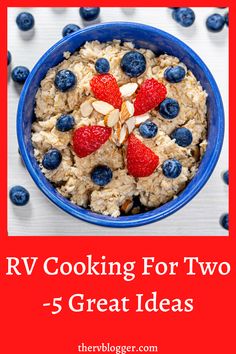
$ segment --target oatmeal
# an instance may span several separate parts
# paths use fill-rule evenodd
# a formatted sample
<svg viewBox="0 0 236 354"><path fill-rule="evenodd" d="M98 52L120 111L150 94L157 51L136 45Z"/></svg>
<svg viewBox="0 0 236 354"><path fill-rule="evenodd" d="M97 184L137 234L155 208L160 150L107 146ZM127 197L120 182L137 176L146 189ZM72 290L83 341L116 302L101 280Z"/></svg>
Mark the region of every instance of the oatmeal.
<svg viewBox="0 0 236 354"><path fill-rule="evenodd" d="M207 145L206 93L191 71L175 57L164 54L157 57L151 50L135 49L132 43L125 43L115 40L107 43L88 42L77 52L72 55L68 52L64 53L65 60L55 67L49 70L36 94L35 121L32 125L32 140L35 156L46 178L53 183L58 192L73 203L101 214L117 217L122 214L132 214L155 208L178 196L195 174Z"/></svg>

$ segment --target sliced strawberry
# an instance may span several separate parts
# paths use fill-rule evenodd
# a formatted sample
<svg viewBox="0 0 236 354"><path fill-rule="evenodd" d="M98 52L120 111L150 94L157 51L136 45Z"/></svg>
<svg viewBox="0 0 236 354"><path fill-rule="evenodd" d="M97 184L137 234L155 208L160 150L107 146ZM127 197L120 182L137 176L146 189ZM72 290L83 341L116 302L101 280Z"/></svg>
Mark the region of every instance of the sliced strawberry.
<svg viewBox="0 0 236 354"><path fill-rule="evenodd" d="M80 158L85 157L89 155L100 148L109 138L111 134L112 130L112 129L108 127L96 126L85 126L79 128L74 132L73 137L73 148L75 152Z"/></svg>
<svg viewBox="0 0 236 354"><path fill-rule="evenodd" d="M157 167L159 162L159 158L151 149L146 146L137 138L136 138L134 134L131 134L128 139L127 156L127 167L129 174L135 177L143 177L150 176L154 172Z"/></svg>
<svg viewBox="0 0 236 354"><path fill-rule="evenodd" d="M135 110L134 114L135 116L144 114L157 106L165 99L167 92L165 85L164 85L153 78L145 80L138 91L134 105Z"/></svg>
<svg viewBox="0 0 236 354"><path fill-rule="evenodd" d="M118 109L120 109L122 102L121 94L116 79L110 74L101 74L95 76L91 79L90 84L92 90L96 98L100 100L104 101L110 104L114 107Z"/></svg>

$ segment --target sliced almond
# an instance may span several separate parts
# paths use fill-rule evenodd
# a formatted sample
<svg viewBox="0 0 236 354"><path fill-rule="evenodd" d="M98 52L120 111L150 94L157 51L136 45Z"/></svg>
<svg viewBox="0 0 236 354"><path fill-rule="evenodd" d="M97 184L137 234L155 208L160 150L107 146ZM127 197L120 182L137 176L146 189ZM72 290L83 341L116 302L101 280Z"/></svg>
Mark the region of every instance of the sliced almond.
<svg viewBox="0 0 236 354"><path fill-rule="evenodd" d="M93 110L93 108L92 103L88 100L86 101L85 101L81 104L80 109L81 113L83 117L89 117L91 114Z"/></svg>
<svg viewBox="0 0 236 354"><path fill-rule="evenodd" d="M149 113L145 113L145 114L137 116L135 116L135 126L137 127L142 123L149 119L150 119L150 117Z"/></svg>
<svg viewBox="0 0 236 354"><path fill-rule="evenodd" d="M138 84L136 83L127 83L129 84L125 84L120 87L120 92L123 97L129 97L133 95L137 89L138 88Z"/></svg>
<svg viewBox="0 0 236 354"><path fill-rule="evenodd" d="M126 101L122 103L120 115L121 122L125 122L128 118L132 117L134 113L134 106L131 102L127 101Z"/></svg>
<svg viewBox="0 0 236 354"><path fill-rule="evenodd" d="M136 118L135 117L131 117L127 120L125 121L127 122L125 122L128 128L129 135L134 129L135 127Z"/></svg>
<svg viewBox="0 0 236 354"><path fill-rule="evenodd" d="M125 125L123 125L118 136L119 145L120 144L124 144L127 139L129 135L128 131L128 127Z"/></svg>
<svg viewBox="0 0 236 354"><path fill-rule="evenodd" d="M103 101L94 101L92 104L93 108L99 113L104 114L102 115L106 115L113 110L114 110L114 107L108 103Z"/></svg>
<svg viewBox="0 0 236 354"><path fill-rule="evenodd" d="M126 201L121 205L120 210L126 214L128 214L131 209L132 209L133 205L133 201L130 199L126 199L128 200L124 200Z"/></svg>
<svg viewBox="0 0 236 354"><path fill-rule="evenodd" d="M115 126L119 120L119 110L117 109L114 110L109 113L109 114L104 117L104 122L106 126L111 127Z"/></svg>

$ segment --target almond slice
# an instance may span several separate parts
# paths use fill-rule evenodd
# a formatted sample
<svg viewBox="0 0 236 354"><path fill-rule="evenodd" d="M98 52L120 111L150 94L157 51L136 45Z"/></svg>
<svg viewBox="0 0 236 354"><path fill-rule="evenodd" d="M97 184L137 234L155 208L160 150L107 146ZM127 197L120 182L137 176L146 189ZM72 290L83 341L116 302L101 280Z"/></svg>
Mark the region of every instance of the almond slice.
<svg viewBox="0 0 236 354"><path fill-rule="evenodd" d="M118 135L118 140L120 145L125 143L125 142L127 139L129 135L128 131L128 127L125 125L123 125L121 129L119 134Z"/></svg>
<svg viewBox="0 0 236 354"><path fill-rule="evenodd" d="M129 84L125 84L120 87L120 92L123 98L124 97L129 97L133 95L137 89L138 88L138 84L136 83L127 83Z"/></svg>
<svg viewBox="0 0 236 354"><path fill-rule="evenodd" d="M145 113L145 114L137 116L135 116L135 126L137 127L142 123L149 119L150 119L150 117L149 113Z"/></svg>
<svg viewBox="0 0 236 354"><path fill-rule="evenodd" d="M135 117L131 117L127 120L125 121L127 122L125 122L128 128L129 135L135 128L136 117L135 119Z"/></svg>
<svg viewBox="0 0 236 354"><path fill-rule="evenodd" d="M126 214L128 214L131 209L132 209L133 205L133 201L130 199L126 199L124 203L121 205L120 210Z"/></svg>
<svg viewBox="0 0 236 354"><path fill-rule="evenodd" d="M114 107L108 103L103 101L94 101L92 104L93 108L99 113L104 114L102 115L106 115L113 110L114 110Z"/></svg>
<svg viewBox="0 0 236 354"><path fill-rule="evenodd" d="M85 101L81 104L80 109L81 113L83 117L89 117L93 110L93 107L90 101Z"/></svg>
<svg viewBox="0 0 236 354"><path fill-rule="evenodd" d="M104 117L104 122L106 126L111 127L115 126L119 120L119 110L117 109L114 110L109 113L109 114Z"/></svg>
<svg viewBox="0 0 236 354"><path fill-rule="evenodd" d="M134 113L134 106L131 102L127 101L126 101L122 103L120 115L121 122L125 122L128 118L132 117Z"/></svg>

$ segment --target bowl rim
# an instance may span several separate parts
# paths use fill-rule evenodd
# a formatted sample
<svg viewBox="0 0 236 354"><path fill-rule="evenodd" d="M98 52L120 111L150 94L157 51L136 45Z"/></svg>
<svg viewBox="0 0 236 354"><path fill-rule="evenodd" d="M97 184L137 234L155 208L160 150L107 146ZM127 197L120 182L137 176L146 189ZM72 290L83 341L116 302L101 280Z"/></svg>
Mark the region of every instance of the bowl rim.
<svg viewBox="0 0 236 354"><path fill-rule="evenodd" d="M89 26L61 39L48 49L40 58L31 71L23 87L20 97L17 113L17 135L19 147L23 160L27 169L38 188L43 192L48 199L61 209L71 215L84 221L100 226L122 228L131 227L135 227L155 222L173 214L193 199L198 192L202 189L210 177L218 161L223 143L224 133L224 111L222 99L217 85L213 76L207 66L197 54L186 44L176 37L155 27L139 23L118 21L116 22L107 22ZM65 201L60 200L56 193L51 192L42 181L32 165L24 141L24 135L22 126L23 120L23 109L25 102L27 92L30 87L32 79L45 60L54 51L63 43L76 37L82 33L86 34L88 32L95 31L104 27L105 30L110 29L117 29L118 26L125 28L126 27L154 32L159 35L177 43L185 51L196 61L207 78L214 92L218 115L219 127L214 150L210 157L207 165L203 172L198 179L197 184L191 185L195 176L184 189L183 192L189 189L188 193L181 196L182 193L176 198L155 209L143 213L130 216L120 216L116 218L110 216L106 216L95 213L88 209L83 208L73 204L65 198ZM200 164L199 169L205 157L205 154Z"/></svg>

